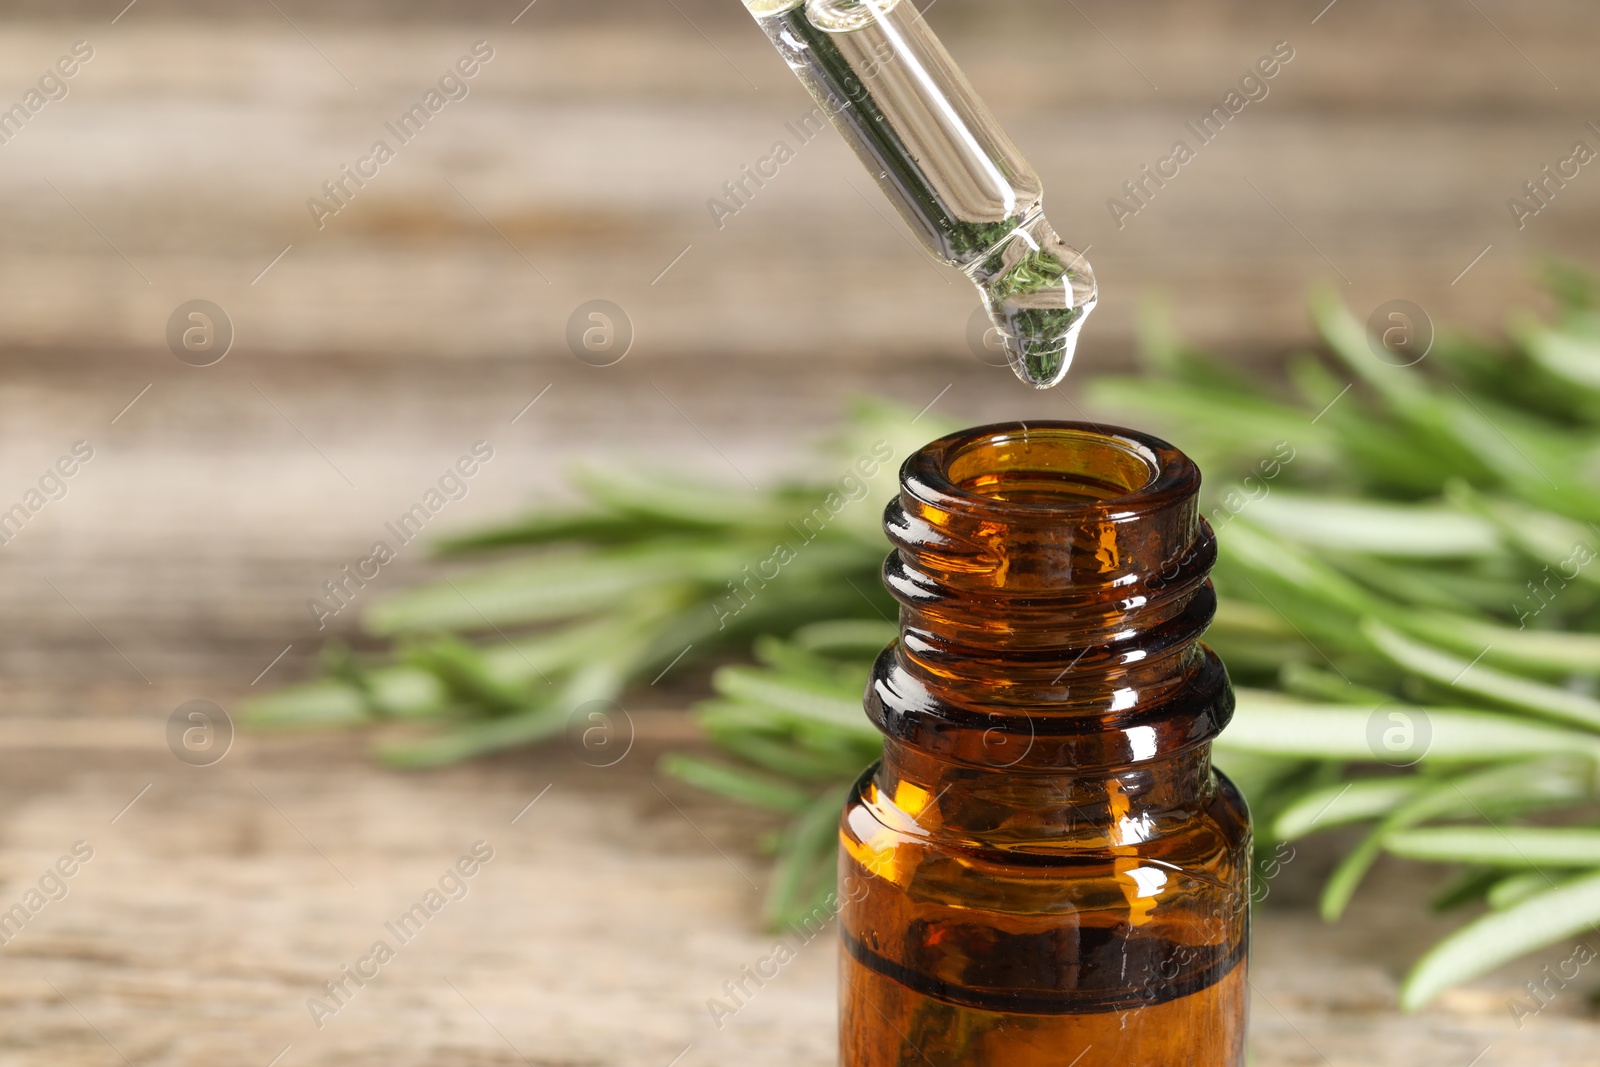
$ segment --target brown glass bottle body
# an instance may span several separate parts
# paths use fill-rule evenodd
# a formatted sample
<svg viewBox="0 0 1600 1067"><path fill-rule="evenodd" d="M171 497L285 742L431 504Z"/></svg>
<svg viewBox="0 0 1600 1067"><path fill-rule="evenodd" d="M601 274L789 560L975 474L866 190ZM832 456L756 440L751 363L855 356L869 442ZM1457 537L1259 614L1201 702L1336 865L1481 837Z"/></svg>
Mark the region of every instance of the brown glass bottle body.
<svg viewBox="0 0 1600 1067"><path fill-rule="evenodd" d="M1046 1067L1237 1067L1243 1063L1250 866L1249 820L1241 796L1210 764L1210 743L1233 709L1223 665L1198 640L1216 608L1208 574L1216 546L1197 509L1199 471L1165 442L1132 432L1069 422L981 427L935 441L908 460L884 522L895 547L885 566L885 582L901 603L901 637L876 663L865 700L869 715L886 736L884 759L861 778L843 813L841 828L841 1060L844 1067Z"/></svg>

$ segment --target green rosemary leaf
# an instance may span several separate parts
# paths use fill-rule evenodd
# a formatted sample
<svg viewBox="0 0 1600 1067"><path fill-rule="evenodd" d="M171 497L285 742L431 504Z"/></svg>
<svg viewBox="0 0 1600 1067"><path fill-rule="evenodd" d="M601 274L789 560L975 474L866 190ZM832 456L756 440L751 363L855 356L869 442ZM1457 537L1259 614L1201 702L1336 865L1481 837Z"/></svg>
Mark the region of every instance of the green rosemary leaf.
<svg viewBox="0 0 1600 1067"><path fill-rule="evenodd" d="M714 674L713 683L719 692L731 697L767 705L813 721L848 736L878 741L880 737L862 712L859 697L851 699L840 694L837 687L781 680L767 672L745 667L723 667Z"/></svg>
<svg viewBox="0 0 1600 1067"><path fill-rule="evenodd" d="M1600 634L1550 630L1520 629L1442 613L1413 612L1387 616L1386 622L1436 646L1519 674L1549 675L1600 674Z"/></svg>
<svg viewBox="0 0 1600 1067"><path fill-rule="evenodd" d="M1303 402L1318 413L1331 412L1350 384L1346 378L1332 372L1323 360L1308 352L1299 352L1290 356L1286 362L1287 376Z"/></svg>
<svg viewBox="0 0 1600 1067"><path fill-rule="evenodd" d="M1220 562L1226 570L1241 571L1241 581L1229 583L1237 595L1251 590L1281 613L1284 609L1276 599L1269 599L1262 586L1284 591L1298 602L1309 600L1357 616L1382 612L1382 605L1374 596L1299 546L1273 536L1240 518L1228 526L1221 544ZM1327 628L1327 621L1318 626L1317 611L1305 612L1310 617L1295 620L1302 624L1309 622L1321 629Z"/></svg>
<svg viewBox="0 0 1600 1067"><path fill-rule="evenodd" d="M1136 325L1141 363L1153 377L1176 380L1187 385L1217 389L1238 397L1266 399L1259 378L1189 346L1174 329L1169 304L1152 293L1140 300Z"/></svg>
<svg viewBox="0 0 1600 1067"><path fill-rule="evenodd" d="M787 928L803 936L814 936L827 926L837 915L840 907L838 882L837 840L833 840L826 849L820 849L813 860L812 887L810 898L803 906L804 910L798 918L785 924Z"/></svg>
<svg viewBox="0 0 1600 1067"><path fill-rule="evenodd" d="M1343 365L1386 402L1390 408L1402 413L1415 412L1428 403L1428 387L1422 379L1407 368L1397 367L1374 358L1366 329L1359 324L1332 289L1324 287L1313 292L1310 303L1312 317L1331 352Z"/></svg>
<svg viewBox="0 0 1600 1067"><path fill-rule="evenodd" d="M1085 388L1086 401L1095 408L1140 412L1142 421L1163 420L1187 428L1194 441L1184 441L1185 450L1214 461L1205 465L1216 470L1255 462L1277 441L1291 441L1296 449L1314 458L1332 453L1332 438L1325 427L1308 424L1308 416L1295 408L1269 401L1241 397L1233 391L1139 378L1104 377L1093 380Z"/></svg>
<svg viewBox="0 0 1600 1067"><path fill-rule="evenodd" d="M1459 708L1408 706L1398 701L1376 708L1357 705L1317 705L1294 700L1270 691L1239 689L1234 718L1216 741L1217 747L1277 756L1379 763L1391 758L1368 733L1389 712L1402 713L1416 723L1426 723L1430 739L1420 759L1425 762L1499 761L1524 756L1555 754L1581 754L1600 759L1600 739L1593 734L1489 711Z"/></svg>
<svg viewBox="0 0 1600 1067"><path fill-rule="evenodd" d="M384 598L367 609L362 620L367 631L378 636L447 630L473 632L588 616L626 601L643 584L657 584L681 575L687 570L682 551L657 549L625 557L618 553L578 552L550 553L529 561L491 567L444 582L416 587ZM727 567L738 568L730 556Z"/></svg>
<svg viewBox="0 0 1600 1067"><path fill-rule="evenodd" d="M1294 628L1277 612L1261 604L1248 602L1231 597L1224 597L1219 600L1217 611L1207 635L1225 633L1232 637L1270 640L1296 638Z"/></svg>
<svg viewBox="0 0 1600 1067"><path fill-rule="evenodd" d="M841 785L827 790L808 804L797 816L785 832L780 848L778 863L763 906L763 912L769 928L777 929L801 922L813 908L811 891L819 875L833 870L832 858L837 844L840 814L848 787Z"/></svg>
<svg viewBox="0 0 1600 1067"><path fill-rule="evenodd" d="M1542 467L1538 480L1526 479L1507 486L1521 499L1537 507L1589 524L1600 523L1600 491L1586 489L1582 483L1588 473L1581 468L1565 471L1551 463ZM1596 461L1591 449L1575 447L1571 450L1591 467ZM1565 483L1555 481L1561 477L1568 479Z"/></svg>
<svg viewBox="0 0 1600 1067"><path fill-rule="evenodd" d="M524 686L509 684L492 674L481 651L476 647L451 636L440 636L430 640L416 642L400 652L403 662L437 677L456 700L480 706L488 716L500 715L526 708L532 699Z"/></svg>
<svg viewBox="0 0 1600 1067"><path fill-rule="evenodd" d="M1593 441L1502 404L1499 399L1440 391L1439 405L1446 410L1457 439L1487 468L1496 474L1509 492L1534 502L1555 502L1549 509L1575 518L1591 515L1600 494L1584 491L1581 461L1593 456Z"/></svg>
<svg viewBox="0 0 1600 1067"><path fill-rule="evenodd" d="M820 753L813 749L795 746L788 738L774 738L743 730L729 731L720 730L713 724L707 723L707 733L710 739L725 751L758 766L804 781L833 781L858 775L863 765L854 750L840 753Z"/></svg>
<svg viewBox="0 0 1600 1067"><path fill-rule="evenodd" d="M1600 701L1571 690L1548 686L1461 659L1406 637L1377 621L1369 619L1362 624L1362 630L1379 650L1399 666L1430 680L1485 699L1552 719L1600 730Z"/></svg>
<svg viewBox="0 0 1600 1067"><path fill-rule="evenodd" d="M1479 406L1457 388L1441 387L1409 366L1398 366L1373 358L1367 334L1329 289L1313 295L1312 313L1332 353L1374 392L1410 439L1403 451L1392 453L1408 465L1420 462L1434 466L1434 488L1450 473L1477 482L1504 475L1501 438L1486 443L1483 434L1493 432ZM1367 438L1363 427L1353 426L1347 414L1334 423ZM1359 437L1346 440L1346 447L1358 447Z"/></svg>
<svg viewBox="0 0 1600 1067"><path fill-rule="evenodd" d="M809 651L827 655L852 654L869 660L898 636L898 626L891 621L864 619L840 619L806 625L797 630L790 639L795 646Z"/></svg>
<svg viewBox="0 0 1600 1067"><path fill-rule="evenodd" d="M341 681L325 680L266 693L245 703L240 711L247 724L260 727L345 726L371 720L374 703L386 718L423 718L441 713L448 703L448 692L438 678L428 672L408 667L385 667L366 671L367 688L365 693Z"/></svg>
<svg viewBox="0 0 1600 1067"><path fill-rule="evenodd" d="M1492 474L1470 457L1462 457L1451 438L1432 429L1393 422L1388 415L1371 415L1363 410L1361 402L1353 398L1337 403L1322 420L1338 436L1335 471L1352 477L1363 489L1381 498L1426 498L1437 492L1439 486L1451 477L1466 476L1481 482Z"/></svg>
<svg viewBox="0 0 1600 1067"><path fill-rule="evenodd" d="M1390 557L1419 558L1455 558L1503 555L1500 534L1494 523L1448 506L1385 503L1278 491L1250 504L1250 521L1270 532L1306 548L1370 553Z"/></svg>
<svg viewBox="0 0 1600 1067"><path fill-rule="evenodd" d="M1436 913L1444 913L1487 898L1492 902L1494 890L1504 882L1503 872L1492 868L1469 867L1454 881L1430 901L1430 909Z"/></svg>
<svg viewBox="0 0 1600 1067"><path fill-rule="evenodd" d="M777 670L780 677L815 686L821 690L833 692L843 699L858 698L863 687L867 670L864 664L843 662L808 651L791 642L781 640L770 635L760 635L752 645L752 653L758 661Z"/></svg>
<svg viewBox="0 0 1600 1067"><path fill-rule="evenodd" d="M323 680L316 682L275 691L249 701L242 710L243 719L252 727L263 728L347 727L370 722L367 702L359 691L342 681Z"/></svg>
<svg viewBox="0 0 1600 1067"><path fill-rule="evenodd" d="M842 728L824 721L796 718L792 728L796 742L812 751L855 762L859 769L881 756L882 736L873 728L870 734L857 728Z"/></svg>
<svg viewBox="0 0 1600 1067"><path fill-rule="evenodd" d="M1219 600L1217 613L1204 640L1222 657L1236 677L1251 674L1273 675L1286 663L1316 656L1316 652L1284 616L1270 608L1223 595Z"/></svg>
<svg viewBox="0 0 1600 1067"><path fill-rule="evenodd" d="M1319 659L1318 654L1302 641L1263 642L1237 639L1225 633L1207 635L1206 642L1222 659L1237 683L1246 680L1261 682L1269 681L1285 663Z"/></svg>
<svg viewBox="0 0 1600 1067"><path fill-rule="evenodd" d="M844 727L829 721L823 721L779 707L741 700L714 700L696 704L696 713L708 734L746 735L782 740L800 751L831 760L840 759L853 764L855 771L876 757L881 748L881 737L874 732L870 737L854 727Z"/></svg>
<svg viewBox="0 0 1600 1067"><path fill-rule="evenodd" d="M779 492L752 493L745 490L692 481L677 475L620 465L602 467L590 464L578 467L569 474L569 481L589 498L618 513L646 518L654 523L699 530L716 529L763 530L782 526L795 517L795 502ZM793 487L788 495L795 496Z"/></svg>
<svg viewBox="0 0 1600 1067"><path fill-rule="evenodd" d="M496 633L492 642L482 649L483 668L490 676L503 684L526 686L536 682L546 683L555 676L575 668L626 639L629 629L625 621L602 617L596 620L567 624L529 635L508 638Z"/></svg>
<svg viewBox="0 0 1600 1067"><path fill-rule="evenodd" d="M1336 703L1361 703L1375 708L1393 699L1385 692L1355 683L1348 677L1306 663L1290 662L1281 667L1278 677L1279 685L1287 693L1304 699Z"/></svg>
<svg viewBox="0 0 1600 1067"><path fill-rule="evenodd" d="M1278 812L1308 790L1313 790L1329 776L1338 776L1338 765L1304 760L1288 760L1229 750L1214 752L1214 767L1248 798L1254 829L1254 851L1257 858L1273 855L1280 840L1272 831Z"/></svg>
<svg viewBox="0 0 1600 1067"><path fill-rule="evenodd" d="M1503 869L1490 868L1496 878L1486 897L1488 905L1495 910L1503 909L1571 879L1569 874L1561 872L1553 876L1542 871L1527 871L1507 875Z"/></svg>
<svg viewBox="0 0 1600 1067"><path fill-rule="evenodd" d="M1240 751L1230 750L1218 753L1214 762L1217 769L1228 777L1250 799L1253 811L1258 802L1290 784L1299 785L1312 765L1306 761L1278 759ZM1259 820L1256 825L1262 826L1262 837L1271 837Z"/></svg>
<svg viewBox="0 0 1600 1067"><path fill-rule="evenodd" d="M1400 1005L1409 1012L1422 1008L1447 987L1469 980L1523 954L1589 929L1600 920L1600 872L1528 897L1502 910L1490 912L1450 935L1427 952L1409 974L1400 992Z"/></svg>
<svg viewBox="0 0 1600 1067"><path fill-rule="evenodd" d="M1476 617L1480 612L1479 604L1468 598L1458 582L1440 581L1439 567L1415 561L1399 564L1378 556L1332 550L1322 557L1339 572L1357 581L1369 591L1408 606L1443 612L1456 616ZM1515 599L1515 589L1506 581L1494 582L1491 605L1501 610Z"/></svg>
<svg viewBox="0 0 1600 1067"><path fill-rule="evenodd" d="M703 604L703 618L713 623L716 642L747 641L760 634L788 631L806 623L850 614L871 612L881 601L877 598L869 600L861 595L869 571L841 569L828 574L785 577L787 584L772 596L763 595L743 605L727 596Z"/></svg>
<svg viewBox="0 0 1600 1067"><path fill-rule="evenodd" d="M1342 914L1365 874L1396 834L1434 818L1472 816L1486 818L1572 802L1588 795L1594 770L1592 763L1541 761L1492 767L1425 785L1396 807L1339 863L1326 884L1320 905L1324 918L1331 922Z"/></svg>
<svg viewBox="0 0 1600 1067"><path fill-rule="evenodd" d="M1439 862L1472 862L1508 867L1573 867L1600 866L1600 829L1516 826L1503 827L1449 827L1429 828L1393 834L1386 839L1385 847L1396 855Z"/></svg>
<svg viewBox="0 0 1600 1067"><path fill-rule="evenodd" d="M1526 503L1482 494L1458 479L1445 486L1446 495L1456 506L1476 512L1495 525L1505 541L1523 553L1542 569L1527 582L1528 590L1518 588L1513 596L1520 600L1526 596L1537 605L1540 601L1527 594L1537 588L1539 598L1559 592L1573 581L1600 587L1600 568L1590 567L1600 553L1600 531L1594 524L1578 522L1561 515L1529 507Z"/></svg>
<svg viewBox="0 0 1600 1067"><path fill-rule="evenodd" d="M385 744L379 748L379 757L387 765L398 768L417 769L449 764L508 747L538 742L560 735L565 730L569 715L567 707L547 706L527 710L499 718L469 723L430 739Z"/></svg>
<svg viewBox="0 0 1600 1067"><path fill-rule="evenodd" d="M1285 840L1293 840L1317 831L1327 830L1384 816L1426 788L1426 782L1414 776L1366 779L1326 787L1303 795L1280 811L1270 828L1272 836Z"/></svg>
<svg viewBox="0 0 1600 1067"><path fill-rule="evenodd" d="M802 812L811 802L810 796L797 787L775 780L771 774L755 774L724 764L682 754L669 754L661 758L659 765L662 772L698 788L740 803L783 813Z"/></svg>
<svg viewBox="0 0 1600 1067"><path fill-rule="evenodd" d="M1579 265L1552 257L1541 263L1541 272L1546 285L1568 313L1600 308L1600 275Z"/></svg>
<svg viewBox="0 0 1600 1067"><path fill-rule="evenodd" d="M1319 909L1324 921L1333 922L1340 918L1368 872L1381 854L1385 837L1392 828L1428 817L1427 813L1396 812L1389 816L1343 856L1326 883L1319 904Z"/></svg>
<svg viewBox="0 0 1600 1067"><path fill-rule="evenodd" d="M580 505L570 510L544 510L526 517L466 534L442 539L431 546L438 555L460 555L488 549L550 545L568 543L594 545L614 544L641 540L659 533L660 527L637 516L621 514Z"/></svg>
<svg viewBox="0 0 1600 1067"><path fill-rule="evenodd" d="M788 739L792 734L792 724L788 715L766 706L733 700L708 700L697 703L694 707L695 717L707 735L742 734Z"/></svg>

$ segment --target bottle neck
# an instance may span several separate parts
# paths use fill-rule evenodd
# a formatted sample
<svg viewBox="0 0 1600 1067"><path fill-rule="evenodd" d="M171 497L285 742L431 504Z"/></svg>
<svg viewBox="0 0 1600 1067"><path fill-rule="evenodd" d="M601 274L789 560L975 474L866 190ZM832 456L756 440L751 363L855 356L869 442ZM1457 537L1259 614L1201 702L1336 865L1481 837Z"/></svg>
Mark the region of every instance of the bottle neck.
<svg viewBox="0 0 1600 1067"><path fill-rule="evenodd" d="M885 745L883 759L873 778L877 793L918 832L956 843L964 839L987 848L1113 848L1138 845L1190 823L1214 798L1216 787L1208 744L1189 745L1163 757L1123 767L1016 774L962 767L891 738Z"/></svg>
<svg viewBox="0 0 1600 1067"><path fill-rule="evenodd" d="M1074 422L987 426L932 442L903 466L901 495L886 508L885 527L895 548L884 566L885 583L901 604L901 638L880 656L867 690L866 711L887 737L882 785L895 788L973 789L990 798L1016 797L1019 810L1050 797L1099 796L1098 823L1115 822L1142 804L1155 814L1203 800L1210 781L1209 743L1231 715L1232 698L1221 663L1198 641L1215 611L1215 595L1207 576L1216 556L1215 540L1198 512L1199 471L1173 446L1144 435Z"/></svg>

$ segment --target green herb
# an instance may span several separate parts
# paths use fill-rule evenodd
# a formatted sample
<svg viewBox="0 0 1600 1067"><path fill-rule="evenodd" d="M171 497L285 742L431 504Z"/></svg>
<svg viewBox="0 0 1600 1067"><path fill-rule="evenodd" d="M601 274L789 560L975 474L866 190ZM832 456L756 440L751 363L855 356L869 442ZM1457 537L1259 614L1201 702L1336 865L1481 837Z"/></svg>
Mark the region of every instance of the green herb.
<svg viewBox="0 0 1600 1067"><path fill-rule="evenodd" d="M1296 768L1266 792L1248 787L1262 845L1356 824L1367 831L1328 880L1321 905L1330 920L1340 916L1375 859L1384 852L1462 866L1463 876L1440 903L1486 909L1422 957L1405 983L1400 1000L1408 1010L1519 955L1594 929L1600 921L1600 856L1590 830L1536 825L1594 816L1600 788L1600 322L1597 279L1565 267L1551 270L1561 313L1550 324L1521 319L1507 344L1440 337L1425 360L1404 368L1380 357L1355 319L1325 294L1312 302L1327 353L1292 359L1288 397L1182 347L1159 320L1147 332L1151 374L1093 383L1097 406L1147 412L1219 482L1206 503L1222 547L1215 583L1242 626L1224 610L1210 638L1241 685L1237 718L1217 743L1224 769L1241 760L1247 781L1278 765ZM1294 460L1261 465L1284 445Z"/></svg>
<svg viewBox="0 0 1600 1067"><path fill-rule="evenodd" d="M405 590L371 604L361 619L366 633L392 642L386 655L358 655L337 647L328 650L328 679L270 694L246 706L246 721L259 728L345 727L373 721L402 721L422 736L384 743L379 756L395 766L424 767L562 735L576 709L592 701L615 701L628 687L732 648L743 652L758 635L791 631L810 620L846 619L820 632L817 654L859 646L857 615L881 622L896 611L878 576L884 553L879 501L894 489L897 466L915 447L946 429L935 418L884 403L861 401L843 431L823 444L808 476L759 492L719 487L665 472L586 468L572 472L580 503L531 515L439 545L443 558L463 565L444 581ZM873 754L859 743L789 760L785 767L809 782L855 775ZM787 736L751 739L726 720L710 736L748 759L781 759ZM855 736L877 741L852 695L831 706L832 723L853 725Z"/></svg>

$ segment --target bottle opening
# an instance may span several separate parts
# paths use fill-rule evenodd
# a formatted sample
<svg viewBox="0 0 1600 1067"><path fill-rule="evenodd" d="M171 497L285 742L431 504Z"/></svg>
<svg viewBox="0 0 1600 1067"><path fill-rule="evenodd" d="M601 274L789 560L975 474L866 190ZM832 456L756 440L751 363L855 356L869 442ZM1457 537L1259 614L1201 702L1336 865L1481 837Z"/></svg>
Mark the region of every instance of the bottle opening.
<svg viewBox="0 0 1600 1067"><path fill-rule="evenodd" d="M1150 583L1165 586L1179 571L1202 580L1209 550L1195 554L1196 547L1210 543L1198 513L1199 470L1169 443L1137 431L1080 422L1014 422L981 427L945 436L912 454L901 469L901 493L886 513L886 530L906 567L959 590L1019 593L1028 596L1095 596Z"/></svg>
<svg viewBox="0 0 1600 1067"><path fill-rule="evenodd" d="M1091 430L1059 426L1030 429L1022 426L971 440L951 450L944 472L954 490L1007 503L1057 508L1083 504L1100 504L1143 492L1156 482L1161 465L1154 451L1138 441Z"/></svg>

